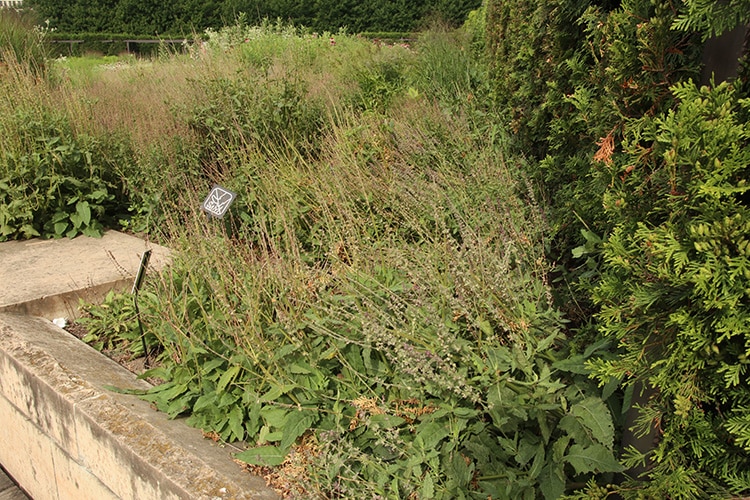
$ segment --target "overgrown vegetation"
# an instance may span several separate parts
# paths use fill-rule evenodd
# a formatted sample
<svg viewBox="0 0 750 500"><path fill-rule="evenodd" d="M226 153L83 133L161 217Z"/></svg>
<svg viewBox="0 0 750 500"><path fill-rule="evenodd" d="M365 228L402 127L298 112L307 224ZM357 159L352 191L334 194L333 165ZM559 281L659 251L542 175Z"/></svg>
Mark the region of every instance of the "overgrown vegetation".
<svg viewBox="0 0 750 500"><path fill-rule="evenodd" d="M40 117L54 114L80 137L108 138L122 156L118 162L119 190L129 202L128 226L158 232L177 254L168 272L152 277L140 303L151 345L160 345L159 367L147 374L165 380L145 397L172 416L190 414L190 422L222 440L245 439L253 445L238 457L255 466L277 466L304 456L305 472L286 491L304 496L461 498L558 496L574 483L621 469L614 456L615 428L599 388L582 373L583 353L571 360L561 335L564 320L552 305L544 255L545 219L514 160L505 158L505 134L485 118L490 115L482 69L470 62L471 38L449 31L434 30L412 47L380 45L338 33L335 43L282 26L252 27L242 24L214 33L206 46L187 57L168 57L155 64L134 62L100 67L93 76L82 77L60 62L53 83L37 82L34 92L49 92L50 98L18 101ZM127 300L114 298L90 312L89 338L109 348L106 330L138 350ZM203 193L216 181L238 193L238 200L224 221L208 220L197 209ZM12 151L32 156L40 150L38 141L18 141ZM6 120L10 138L20 136L21 127Z"/></svg>
<svg viewBox="0 0 750 500"><path fill-rule="evenodd" d="M180 55L163 51L155 60L124 59L93 67L58 60L44 76L30 69L23 57L9 59L0 82L2 142L2 238L75 236L113 227L145 232L175 250L171 268L148 279L140 306L156 367L144 375L164 382L142 396L173 417L183 416L213 439L249 443L237 458L270 477L287 497L352 498L648 498L731 497L750 493L747 358L750 353L748 318L748 90L743 71L735 82L697 86L702 35L725 30L726 15L700 3L555 1L490 3L457 32L437 25L409 45L374 43L342 32L317 34L282 23L248 24L243 18ZM143 354L129 297L111 295L104 304L89 306L88 341ZM197 207L214 182L239 194L225 219L208 219ZM621 448L634 431L654 432L659 442L644 448ZM635 423L626 414L641 387L647 392ZM742 21L745 1L726 3Z"/></svg>

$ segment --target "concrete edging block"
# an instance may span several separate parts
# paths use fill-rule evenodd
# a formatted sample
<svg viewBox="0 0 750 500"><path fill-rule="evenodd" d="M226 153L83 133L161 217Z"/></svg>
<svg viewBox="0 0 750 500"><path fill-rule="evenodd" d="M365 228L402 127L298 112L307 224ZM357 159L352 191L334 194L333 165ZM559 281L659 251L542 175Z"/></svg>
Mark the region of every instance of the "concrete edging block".
<svg viewBox="0 0 750 500"><path fill-rule="evenodd" d="M45 319L0 312L0 422L0 462L36 500L80 498L117 498L138 500L195 498L208 499L275 499L279 496L258 477L244 472L231 459L231 451L203 438L200 432L151 409L147 403L135 396L109 391L106 386L130 389L149 387L124 368Z"/></svg>
<svg viewBox="0 0 750 500"><path fill-rule="evenodd" d="M3 242L0 247L0 312L12 312L51 319L60 317L73 318L78 316L79 301L98 302L111 290L125 290L131 287L138 270L142 254L147 250L152 251L149 269L161 269L168 264L170 256L169 249L117 231L109 230L99 238L78 237L73 239L38 239Z"/></svg>

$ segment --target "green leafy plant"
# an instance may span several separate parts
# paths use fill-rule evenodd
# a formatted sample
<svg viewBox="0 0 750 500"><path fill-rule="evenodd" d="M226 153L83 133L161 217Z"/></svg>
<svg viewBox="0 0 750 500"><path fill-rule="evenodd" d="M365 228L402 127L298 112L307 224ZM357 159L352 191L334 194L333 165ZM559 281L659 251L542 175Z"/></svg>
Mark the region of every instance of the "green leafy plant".
<svg viewBox="0 0 750 500"><path fill-rule="evenodd" d="M248 443L237 458L272 475L287 474L287 464L305 458L293 490L309 497L551 498L608 483L621 468L616 446L623 409L617 379L597 387L584 365L609 345L567 342L564 316L554 304L545 250L548 234L546 212L520 170L524 162L508 150L509 139L482 98L487 73L473 61L468 39L443 29L408 47L385 47L341 32L332 43L295 30L276 32L269 26L257 33L247 27L215 36L257 34L252 47L244 42L161 58L156 64L109 67L67 87L63 76L53 86L39 82L39 95L65 96L65 106L58 110L51 99L28 98L20 108L35 120L2 121L7 130L27 132L1 137L14 173L29 164L29 181L18 185L33 227L42 201L66 214L46 228L64 233L99 221L94 187L103 179L114 204L101 203L105 219L120 205L132 212L127 228L149 227L173 249L174 261L143 295L140 307L149 345L160 346L160 365L144 375L164 381L143 396L171 417L183 416L213 439ZM110 295L101 307L89 308L89 339L104 348L139 349L130 297ZM207 218L197 207L214 181L238 193L237 202L222 220ZM32 196L39 173L85 180L79 191L64 191L65 205ZM139 127L123 127L123 117L132 118Z"/></svg>
<svg viewBox="0 0 750 500"><path fill-rule="evenodd" d="M88 137L74 138L63 123L45 119L37 120L19 112L15 118L16 130L20 135L23 144L19 151L6 151L0 162L0 183L4 188L0 194L0 239L28 238L33 236L58 237L73 237L77 235L100 236L104 228L119 207L117 195L121 190L120 180L98 156L102 151L96 141Z"/></svg>
<svg viewBox="0 0 750 500"><path fill-rule="evenodd" d="M152 346L158 345L153 335L145 332L145 340L141 338L134 298L131 294L110 291L101 303L82 303L80 308L84 315L75 321L86 330L82 340L90 344L99 350L105 351L112 357L120 357L135 358L144 356L143 345ZM141 301L146 307L156 299L150 292L144 290L141 294Z"/></svg>
<svg viewBox="0 0 750 500"><path fill-rule="evenodd" d="M191 124L198 134L206 139L204 163L221 165L230 151L240 151L245 148L257 148L272 151L278 148L294 148L306 155L315 154L318 140L323 130L322 109L314 100L307 98L304 83L291 76L278 79L241 77L202 82L207 98L205 103L194 111Z"/></svg>
<svg viewBox="0 0 750 500"><path fill-rule="evenodd" d="M330 125L321 159L302 160L288 149L231 164L234 177L226 182L245 200L228 224L189 218L189 226L177 228L176 259L154 295L161 298L144 314L165 352L163 365L147 374L166 380L144 397L171 416L189 415L188 421L219 441L245 439L251 445L236 457L254 466L279 468L309 450L305 473L294 482L309 495L357 497L538 497L555 498L591 478L602 481L622 468L615 457L615 420L621 413L612 382L602 391L587 376L583 363L597 352L597 346L577 354L564 347L561 316L551 305L542 250L544 225L539 206L531 199L518 200L509 168L501 161L503 140L474 129L467 115L453 115L427 100L409 97L406 105L375 112Z"/></svg>

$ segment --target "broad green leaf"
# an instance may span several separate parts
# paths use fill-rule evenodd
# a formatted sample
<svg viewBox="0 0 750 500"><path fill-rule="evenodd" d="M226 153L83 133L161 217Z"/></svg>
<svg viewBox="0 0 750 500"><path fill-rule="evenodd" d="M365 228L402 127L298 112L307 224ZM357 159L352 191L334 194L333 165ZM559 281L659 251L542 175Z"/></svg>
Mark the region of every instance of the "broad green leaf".
<svg viewBox="0 0 750 500"><path fill-rule="evenodd" d="M80 218L82 224L86 226L90 224L91 218L91 210L88 202L84 201L79 201L76 206L76 212Z"/></svg>
<svg viewBox="0 0 750 500"><path fill-rule="evenodd" d="M104 200L107 196L107 190L97 189L90 194L90 199L92 199L98 202L100 202Z"/></svg>
<svg viewBox="0 0 750 500"><path fill-rule="evenodd" d="M36 236L40 236L40 234L32 225L28 224L25 224L21 226L20 231L26 238L30 238Z"/></svg>
<svg viewBox="0 0 750 500"><path fill-rule="evenodd" d="M529 478L536 479L542 471L545 464L545 450L544 445L540 443L538 447L531 467L529 470Z"/></svg>
<svg viewBox="0 0 750 500"><path fill-rule="evenodd" d="M537 413L537 419L541 436L545 445L548 444L552 434L552 428L551 430L547 421L548 416L546 412L541 412L541 411Z"/></svg>
<svg viewBox="0 0 750 500"><path fill-rule="evenodd" d="M171 377L171 372L169 368L159 366L157 367L151 368L138 376L137 379L145 379L151 377L156 378L160 378L168 381ZM162 384L156 386L148 391L151 392L157 392L160 387L166 386L166 384ZM109 293L106 300L111 300Z"/></svg>
<svg viewBox="0 0 750 500"><path fill-rule="evenodd" d="M605 385L602 391L602 399L606 401L610 398L615 391L620 385L620 380L615 377L611 377Z"/></svg>
<svg viewBox="0 0 750 500"><path fill-rule="evenodd" d="M568 434L559 438L553 443L552 448L552 458L554 462L560 462L562 461L568 446L570 444L571 438Z"/></svg>
<svg viewBox="0 0 750 500"><path fill-rule="evenodd" d="M315 421L315 416L311 410L298 410L289 412L286 416L282 430L283 436L280 443L281 450L288 450L298 437L305 433Z"/></svg>
<svg viewBox="0 0 750 500"><path fill-rule="evenodd" d="M62 236L66 231L68 227L68 222L58 222L54 224L54 230L56 235Z"/></svg>
<svg viewBox="0 0 750 500"><path fill-rule="evenodd" d="M601 350L605 350L609 348L609 347L612 342L612 340L608 338L603 338L591 345L585 350L583 354L584 358L588 358L595 353Z"/></svg>
<svg viewBox="0 0 750 500"><path fill-rule="evenodd" d="M419 489L419 498L426 499L433 498L435 494L434 489L434 483L430 474L427 474L424 479Z"/></svg>
<svg viewBox="0 0 750 500"><path fill-rule="evenodd" d="M244 424L246 431L249 436L254 436L259 432L260 422L260 404L251 404L249 409L248 416Z"/></svg>
<svg viewBox="0 0 750 500"><path fill-rule="evenodd" d="M586 428L573 416L569 414L563 416L558 423L558 428L565 431L570 438L577 442L581 443L590 441Z"/></svg>
<svg viewBox="0 0 750 500"><path fill-rule="evenodd" d="M98 225L91 225L93 226L89 226L85 227L82 231L82 234L87 237L94 238L99 238L103 235L102 231Z"/></svg>
<svg viewBox="0 0 750 500"><path fill-rule="evenodd" d="M622 407L621 411L621 415L625 415L631 407L632 405L635 386L634 384L628 384L625 388L623 395Z"/></svg>
<svg viewBox="0 0 750 500"><path fill-rule="evenodd" d="M479 316L476 321L480 329L485 335L490 336L494 335L494 330L492 326L489 321Z"/></svg>
<svg viewBox="0 0 750 500"><path fill-rule="evenodd" d="M160 410L165 412L171 418L175 418L183 413L189 409L192 396L189 394L174 400L165 407L164 407L162 401L162 406L160 406Z"/></svg>
<svg viewBox="0 0 750 500"><path fill-rule="evenodd" d="M117 393L122 394L137 395L141 396L147 394L148 390L146 389L139 389L121 388L114 386L105 384L102 387L107 390Z"/></svg>
<svg viewBox="0 0 750 500"><path fill-rule="evenodd" d="M226 388L234 379L238 374L241 368L239 365L234 365L227 369L221 376L217 385L216 391L219 393L223 392Z"/></svg>
<svg viewBox="0 0 750 500"><path fill-rule="evenodd" d="M600 398L590 397L572 406L570 412L590 433L594 440L611 449L614 437L614 427L612 421L611 415L606 405Z"/></svg>
<svg viewBox="0 0 750 500"><path fill-rule="evenodd" d="M228 415L229 422L229 426L236 440L242 440L244 437L244 425L243 427L244 414L243 409L239 406L234 406L231 410Z"/></svg>
<svg viewBox="0 0 750 500"><path fill-rule="evenodd" d="M187 392L187 384L170 382L153 387L149 390L148 394L155 399L167 400L171 400L184 393Z"/></svg>
<svg viewBox="0 0 750 500"><path fill-rule="evenodd" d="M83 225L81 217L78 213L72 213L74 214L70 214L69 219L72 223L74 227L75 228L79 228Z"/></svg>
<svg viewBox="0 0 750 500"><path fill-rule="evenodd" d="M475 417L478 413L478 411L473 409L462 407L458 407L453 410L453 414L457 417L463 419L470 419Z"/></svg>
<svg viewBox="0 0 750 500"><path fill-rule="evenodd" d="M273 361L277 361L292 353L298 349L298 346L291 344L286 344L275 351L273 358Z"/></svg>
<svg viewBox="0 0 750 500"><path fill-rule="evenodd" d="M579 444L572 445L564 460L572 465L578 474L594 472L619 472L623 470L622 466L615 458L612 451L600 444L596 443L586 447Z"/></svg>
<svg viewBox="0 0 750 500"><path fill-rule="evenodd" d="M384 414L377 414L371 416L369 422L371 427L375 427L379 428L388 429L396 427L404 423L405 421L403 418L392 415Z"/></svg>
<svg viewBox="0 0 750 500"><path fill-rule="evenodd" d="M222 409L227 407L232 406L240 399L240 397L236 390L234 391L226 391L221 394L218 400L217 407Z"/></svg>
<svg viewBox="0 0 750 500"><path fill-rule="evenodd" d="M272 432L267 424L260 428L257 440L258 444L265 444L271 442L277 442L281 440L283 436L283 432L279 431Z"/></svg>
<svg viewBox="0 0 750 500"><path fill-rule="evenodd" d="M536 348L537 351L543 351L550 347L559 336L558 333L554 333L542 339L539 343Z"/></svg>
<svg viewBox="0 0 750 500"><path fill-rule="evenodd" d="M293 389L295 386L290 384L281 386L275 385L271 387L268 391L259 398L259 402L267 402L274 401L282 395Z"/></svg>
<svg viewBox="0 0 750 500"><path fill-rule="evenodd" d="M309 374L313 371L311 366L307 363L299 361L299 362L293 363L289 365L288 369L291 373L298 374Z"/></svg>
<svg viewBox="0 0 750 500"><path fill-rule="evenodd" d="M523 467L537 454L538 447L538 443L531 442L529 437L524 436L518 445L516 452L515 460Z"/></svg>
<svg viewBox="0 0 750 500"><path fill-rule="evenodd" d="M422 446L423 450L431 450L435 448L439 442L449 435L449 431L446 423L432 421L430 422L420 424L417 428L417 433L415 439L415 443Z"/></svg>
<svg viewBox="0 0 750 500"><path fill-rule="evenodd" d="M546 500L555 500L561 497L565 491L565 479L562 464L548 463L541 472L539 479L539 487Z"/></svg>
<svg viewBox="0 0 750 500"><path fill-rule="evenodd" d="M213 405L215 402L216 393L212 392L210 393L204 394L198 398L193 406L193 411L196 412L203 410L203 409Z"/></svg>
<svg viewBox="0 0 750 500"><path fill-rule="evenodd" d="M272 406L266 406L260 410L260 414L263 418L266 424L274 428L278 429L282 429L286 420L287 413L291 411L283 408L279 408Z"/></svg>
<svg viewBox="0 0 750 500"><path fill-rule="evenodd" d="M470 461L468 464L465 458L461 453L454 452L444 460L443 466L445 471L450 478L455 481L459 488L463 488L468 485L473 477L474 466Z"/></svg>
<svg viewBox="0 0 750 500"><path fill-rule="evenodd" d="M235 458L243 462L253 465L257 465L274 466L279 465L284 462L286 454L281 451L278 446L261 446L244 451L235 455Z"/></svg>
<svg viewBox="0 0 750 500"><path fill-rule="evenodd" d="M591 370L584 365L585 359L581 354L559 360L553 363L552 367L556 369L571 373L588 375Z"/></svg>
<svg viewBox="0 0 750 500"><path fill-rule="evenodd" d="M220 357L216 357L209 360L201 365L201 370L204 376L206 376L214 371L225 363L225 359Z"/></svg>

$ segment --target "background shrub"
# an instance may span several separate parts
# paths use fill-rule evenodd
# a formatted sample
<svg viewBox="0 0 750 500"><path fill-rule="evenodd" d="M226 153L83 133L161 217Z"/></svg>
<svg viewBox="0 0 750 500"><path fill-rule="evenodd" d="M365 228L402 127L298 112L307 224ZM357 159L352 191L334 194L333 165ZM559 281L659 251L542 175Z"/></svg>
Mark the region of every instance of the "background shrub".
<svg viewBox="0 0 750 500"><path fill-rule="evenodd" d="M680 103L675 110L646 119L624 142L625 156L609 168L613 181L604 198L607 209L619 222L604 245L605 271L593 295L600 305L601 332L618 340L620 350L616 359L597 362L597 373L603 380L614 377L632 382L642 380L657 391L642 411L642 426L659 425L661 441L648 458L654 462L645 491L652 496L701 496L711 490L740 495L750 490L747 406L750 395L747 379L747 354L750 343L748 324L748 237L750 233L747 200L748 151L747 101L737 100L737 91L725 83L713 89L689 83L672 88ZM632 463L644 460L643 454L630 449ZM653 200L650 206L639 205L635 198Z"/></svg>
<svg viewBox="0 0 750 500"><path fill-rule="evenodd" d="M62 32L75 33L129 33L148 36L185 37L209 29L218 29L231 24L242 12L250 16L251 24L260 24L265 19L281 19L284 23L304 26L319 33L334 32L344 29L351 33L372 32L409 32L422 28L425 18L438 17L455 27L461 26L470 11L479 7L482 0L442 0L438 2L380 0L364 3L323 0L309 0L304 2L241 0L213 0L201 2L177 1L168 5L151 0L138 1L121 0L111 3L92 1L28 0L24 5L33 9L40 19L49 21L50 26Z"/></svg>
<svg viewBox="0 0 750 500"><path fill-rule="evenodd" d="M117 158L110 155L107 144L85 135L75 135L64 118L48 114L35 115L33 110L17 109L3 120L4 129L15 136L18 142L4 151L0 164L0 240L38 236L71 238L78 235L99 236L106 227L116 226L118 215L125 212L127 204L123 194L123 184L117 165Z"/></svg>
<svg viewBox="0 0 750 500"><path fill-rule="evenodd" d="M601 383L624 382L623 403L628 406L635 392L645 387L644 404L636 408L637 420L624 421L623 433L655 434L659 446L625 450L625 462L636 476L617 492L626 497L690 498L747 493L745 434L736 416L746 407L746 380L723 375L743 371L740 351L747 349L743 292L729 283L740 283L744 244L747 219L744 180L748 161L744 154L747 86L743 72L730 84L697 87L703 42L713 34L746 21L747 2L729 2L719 9L709 3L637 2L545 2L541 4L489 2L487 20L495 89L505 121L519 135L513 139L517 150L529 156L528 171L540 188L541 196L550 201L554 237L548 254L558 262L556 291L573 329L568 333L575 344L595 342L596 334L617 341L594 365ZM608 489L590 488L585 494L606 497Z"/></svg>

